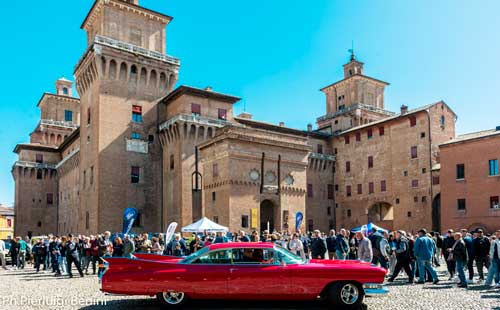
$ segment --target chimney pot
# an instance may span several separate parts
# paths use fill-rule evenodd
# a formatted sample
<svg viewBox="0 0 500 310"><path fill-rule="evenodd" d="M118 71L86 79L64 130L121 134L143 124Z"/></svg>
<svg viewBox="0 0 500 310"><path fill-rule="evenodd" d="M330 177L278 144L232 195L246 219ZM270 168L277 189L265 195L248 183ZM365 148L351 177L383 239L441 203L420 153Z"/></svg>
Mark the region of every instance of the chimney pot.
<svg viewBox="0 0 500 310"><path fill-rule="evenodd" d="M307 130L308 132L312 132L312 124L307 124Z"/></svg>
<svg viewBox="0 0 500 310"><path fill-rule="evenodd" d="M285 125L285 123L283 122L279 122L279 126L282 127L286 126Z"/></svg>
<svg viewBox="0 0 500 310"><path fill-rule="evenodd" d="M206 86L204 90L208 91L212 91L214 89L210 86Z"/></svg>

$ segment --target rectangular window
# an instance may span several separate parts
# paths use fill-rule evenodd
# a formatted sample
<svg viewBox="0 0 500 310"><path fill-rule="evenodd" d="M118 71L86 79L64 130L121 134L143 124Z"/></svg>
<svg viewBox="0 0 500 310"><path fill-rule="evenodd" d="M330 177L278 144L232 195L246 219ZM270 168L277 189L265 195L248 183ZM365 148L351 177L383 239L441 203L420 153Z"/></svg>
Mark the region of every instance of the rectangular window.
<svg viewBox="0 0 500 310"><path fill-rule="evenodd" d="M248 228L249 223L249 219L248 215L242 215L241 218L241 227L244 228Z"/></svg>
<svg viewBox="0 0 500 310"><path fill-rule="evenodd" d="M219 175L218 169L218 165L219 164L215 163L213 165L213 177L218 177Z"/></svg>
<svg viewBox="0 0 500 310"><path fill-rule="evenodd" d="M380 184L381 188L381 192L385 192L386 190L386 181L384 180L382 180Z"/></svg>
<svg viewBox="0 0 500 310"><path fill-rule="evenodd" d="M142 107L140 106L133 105L132 108L132 121L138 123L142 123Z"/></svg>
<svg viewBox="0 0 500 310"><path fill-rule="evenodd" d="M318 144L317 147L317 153L322 154L323 152L323 146L322 144Z"/></svg>
<svg viewBox="0 0 500 310"><path fill-rule="evenodd" d="M432 179L432 184L435 185L439 185L440 181L440 180L439 176L433 176Z"/></svg>
<svg viewBox="0 0 500 310"><path fill-rule="evenodd" d="M426 196L422 196L421 199L422 203L426 203L427 201Z"/></svg>
<svg viewBox="0 0 500 310"><path fill-rule="evenodd" d="M154 135L148 135L148 141L149 143L153 143L154 141Z"/></svg>
<svg viewBox="0 0 500 310"><path fill-rule="evenodd" d="M47 193L46 195L46 199L47 205L52 205L53 203L53 193Z"/></svg>
<svg viewBox="0 0 500 310"><path fill-rule="evenodd" d="M132 132L131 135L131 139L141 139L141 135L140 134L136 132Z"/></svg>
<svg viewBox="0 0 500 310"><path fill-rule="evenodd" d="M410 211L408 212L407 213L407 217L412 217L412 212Z"/></svg>
<svg viewBox="0 0 500 310"><path fill-rule="evenodd" d="M139 183L140 179L140 168L136 166L132 166L131 169L131 183Z"/></svg>
<svg viewBox="0 0 500 310"><path fill-rule="evenodd" d="M65 115L65 121L68 122L72 122L73 120L73 111L69 110L66 110L64 111Z"/></svg>
<svg viewBox="0 0 500 310"><path fill-rule="evenodd" d="M379 127L379 136L384 136L385 134L385 128L383 127Z"/></svg>
<svg viewBox="0 0 500 310"><path fill-rule="evenodd" d="M90 125L91 123L91 111L89 107L87 110L87 125Z"/></svg>
<svg viewBox="0 0 500 310"><path fill-rule="evenodd" d="M346 187L346 193L347 197L351 197L352 193L351 191L351 187L352 186L348 185Z"/></svg>
<svg viewBox="0 0 500 310"><path fill-rule="evenodd" d="M337 184L335 184L335 191L338 191L339 189L339 185Z"/></svg>
<svg viewBox="0 0 500 310"><path fill-rule="evenodd" d="M92 185L94 181L94 168L92 165L90 168L90 184Z"/></svg>
<svg viewBox="0 0 500 310"><path fill-rule="evenodd" d="M416 126L416 116L411 116L409 117L410 123L410 127L412 127Z"/></svg>
<svg viewBox="0 0 500 310"><path fill-rule="evenodd" d="M333 184L328 184L327 187L327 195L328 199L332 200L333 198L334 200L334 188Z"/></svg>
<svg viewBox="0 0 500 310"><path fill-rule="evenodd" d="M418 201L418 196L414 196L414 202L417 203Z"/></svg>
<svg viewBox="0 0 500 310"><path fill-rule="evenodd" d="M357 184L357 192L358 194L362 194L362 184Z"/></svg>
<svg viewBox="0 0 500 310"><path fill-rule="evenodd" d="M194 115L199 116L201 113L201 106L200 104L192 103L191 106L191 113Z"/></svg>
<svg viewBox="0 0 500 310"><path fill-rule="evenodd" d="M373 130L372 129L368 129L367 134L367 138L370 139L373 137Z"/></svg>
<svg viewBox="0 0 500 310"><path fill-rule="evenodd" d="M426 134L425 132L421 132L420 136L421 138L425 138Z"/></svg>
<svg viewBox="0 0 500 310"><path fill-rule="evenodd" d="M500 208L499 203L499 196L494 196L490 197L490 208L494 209L498 209Z"/></svg>
<svg viewBox="0 0 500 310"><path fill-rule="evenodd" d="M331 214L331 207L327 207L327 215L330 216Z"/></svg>
<svg viewBox="0 0 500 310"><path fill-rule="evenodd" d="M417 146L412 146L411 149L411 158L414 159L418 157L417 150Z"/></svg>
<svg viewBox="0 0 500 310"><path fill-rule="evenodd" d="M311 184L307 184L307 193L308 197L313 197L313 185Z"/></svg>
<svg viewBox="0 0 500 310"><path fill-rule="evenodd" d="M373 168L373 156L369 156L368 159L368 168Z"/></svg>
<svg viewBox="0 0 500 310"><path fill-rule="evenodd" d="M457 199L457 210L466 210L466 199Z"/></svg>
<svg viewBox="0 0 500 310"><path fill-rule="evenodd" d="M39 163L43 163L43 154L37 154L35 155L36 159L36 162Z"/></svg>
<svg viewBox="0 0 500 310"><path fill-rule="evenodd" d="M361 141L361 133L359 132L357 133L356 134L356 140L357 142Z"/></svg>
<svg viewBox="0 0 500 310"><path fill-rule="evenodd" d="M346 173L350 172L350 161L346 161Z"/></svg>
<svg viewBox="0 0 500 310"><path fill-rule="evenodd" d="M344 137L345 143L345 144L349 144L350 143L350 139L349 135L348 135Z"/></svg>
<svg viewBox="0 0 500 310"><path fill-rule="evenodd" d="M374 192L374 184L373 182L369 182L369 194L373 194Z"/></svg>
<svg viewBox="0 0 500 310"><path fill-rule="evenodd" d="M308 229L309 231L313 231L314 229L314 221L311 219L309 219L308 222Z"/></svg>
<svg viewBox="0 0 500 310"><path fill-rule="evenodd" d="M37 169L37 174L36 178L38 179L42 179L42 170L41 169Z"/></svg>
<svg viewBox="0 0 500 310"><path fill-rule="evenodd" d="M172 153L170 156L170 170L173 170L175 166L174 163L174 156Z"/></svg>
<svg viewBox="0 0 500 310"><path fill-rule="evenodd" d="M87 188L86 187L86 170L84 170L83 173L83 189Z"/></svg>
<svg viewBox="0 0 500 310"><path fill-rule="evenodd" d="M216 191L212 192L212 201L216 201L216 192L214 192Z"/></svg>
<svg viewBox="0 0 500 310"><path fill-rule="evenodd" d="M218 216L213 216L213 220L216 224L217 222L218 224L219 220Z"/></svg>
<svg viewBox="0 0 500 310"><path fill-rule="evenodd" d="M85 226L87 230L89 229L90 221L89 213L87 210L85 217Z"/></svg>
<svg viewBox="0 0 500 310"><path fill-rule="evenodd" d="M493 160L489 160L489 175L491 176L495 176L499 174L498 161L497 159L491 159Z"/></svg>
<svg viewBox="0 0 500 310"><path fill-rule="evenodd" d="M352 216L352 212L351 209L347 209L347 213L346 211L347 215L346 213L347 217L351 217Z"/></svg>
<svg viewBox="0 0 500 310"><path fill-rule="evenodd" d="M419 180L416 179L412 180L411 185L413 188L419 187L418 186L418 181Z"/></svg>
<svg viewBox="0 0 500 310"><path fill-rule="evenodd" d="M463 164L457 164L456 167L456 178L457 180L461 180L465 178L465 165Z"/></svg>
<svg viewBox="0 0 500 310"><path fill-rule="evenodd" d="M225 109L218 109L218 118L222 120L226 120L227 118L227 110Z"/></svg>

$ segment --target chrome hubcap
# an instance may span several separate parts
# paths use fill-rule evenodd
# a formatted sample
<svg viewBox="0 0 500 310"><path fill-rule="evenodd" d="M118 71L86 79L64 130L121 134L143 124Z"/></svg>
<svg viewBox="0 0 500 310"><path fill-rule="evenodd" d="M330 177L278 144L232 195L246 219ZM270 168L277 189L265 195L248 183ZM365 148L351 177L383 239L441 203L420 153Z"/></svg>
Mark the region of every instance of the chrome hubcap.
<svg viewBox="0 0 500 310"><path fill-rule="evenodd" d="M359 292L358 287L352 284L347 284L342 287L341 294L341 298L344 303L349 305L353 304L358 300L359 296Z"/></svg>
<svg viewBox="0 0 500 310"><path fill-rule="evenodd" d="M173 305L181 303L184 299L185 295L181 292L176 292L172 291L170 292L166 292L162 293L163 297L163 298L168 304L172 304Z"/></svg>

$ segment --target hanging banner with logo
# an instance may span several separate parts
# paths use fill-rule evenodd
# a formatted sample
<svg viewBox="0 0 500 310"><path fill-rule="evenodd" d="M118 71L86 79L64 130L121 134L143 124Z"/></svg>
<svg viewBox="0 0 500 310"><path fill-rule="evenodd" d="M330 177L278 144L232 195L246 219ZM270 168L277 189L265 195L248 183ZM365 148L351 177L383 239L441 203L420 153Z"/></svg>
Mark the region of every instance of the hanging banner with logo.
<svg viewBox="0 0 500 310"><path fill-rule="evenodd" d="M251 208L251 228L257 228L258 222L258 209L256 208Z"/></svg>
<svg viewBox="0 0 500 310"><path fill-rule="evenodd" d="M128 234L130 231L137 217L138 213L138 211L134 208L127 208L124 210L123 225L123 234Z"/></svg>
<svg viewBox="0 0 500 310"><path fill-rule="evenodd" d="M301 212L297 212L296 214L296 218L295 220L296 224L295 226L295 230L298 231L300 227L303 220L303 214Z"/></svg>
<svg viewBox="0 0 500 310"><path fill-rule="evenodd" d="M164 240L167 245L171 240L173 236L178 225L176 222L171 222L173 223L170 223L166 231L165 238Z"/></svg>

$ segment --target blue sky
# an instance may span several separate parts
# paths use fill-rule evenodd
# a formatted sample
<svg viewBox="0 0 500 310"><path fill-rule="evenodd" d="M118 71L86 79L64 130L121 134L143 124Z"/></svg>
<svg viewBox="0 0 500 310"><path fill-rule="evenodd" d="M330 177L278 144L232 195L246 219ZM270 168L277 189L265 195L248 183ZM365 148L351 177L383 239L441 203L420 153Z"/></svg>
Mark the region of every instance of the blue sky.
<svg viewBox="0 0 500 310"><path fill-rule="evenodd" d="M392 83L386 90L386 109L397 111L402 103L412 108L444 99L458 114L457 132L462 133L492 128L499 124L500 106L498 100L500 61L500 20L497 15L500 10L500 1L404 1L327 1L258 0L246 1L222 0L214 1L142 0L141 5L175 17L167 31L167 52L182 60L179 83L200 87L211 86L217 91L229 93L244 98L235 107L237 114L245 108L257 119L276 123L283 120L287 126L305 129L307 124L325 113L324 96L318 89L342 78L342 66L348 59L348 51L353 40L358 59L365 63L365 74ZM17 143L27 142L40 117L36 105L42 93L54 91L54 81L63 75L71 79L73 68L86 47L85 34L79 27L93 2L89 0L68 1L52 0L48 1L5 1L0 12L2 47L0 54L2 61L0 104L0 203L14 204L14 186L10 170L17 156L11 152Z"/></svg>

